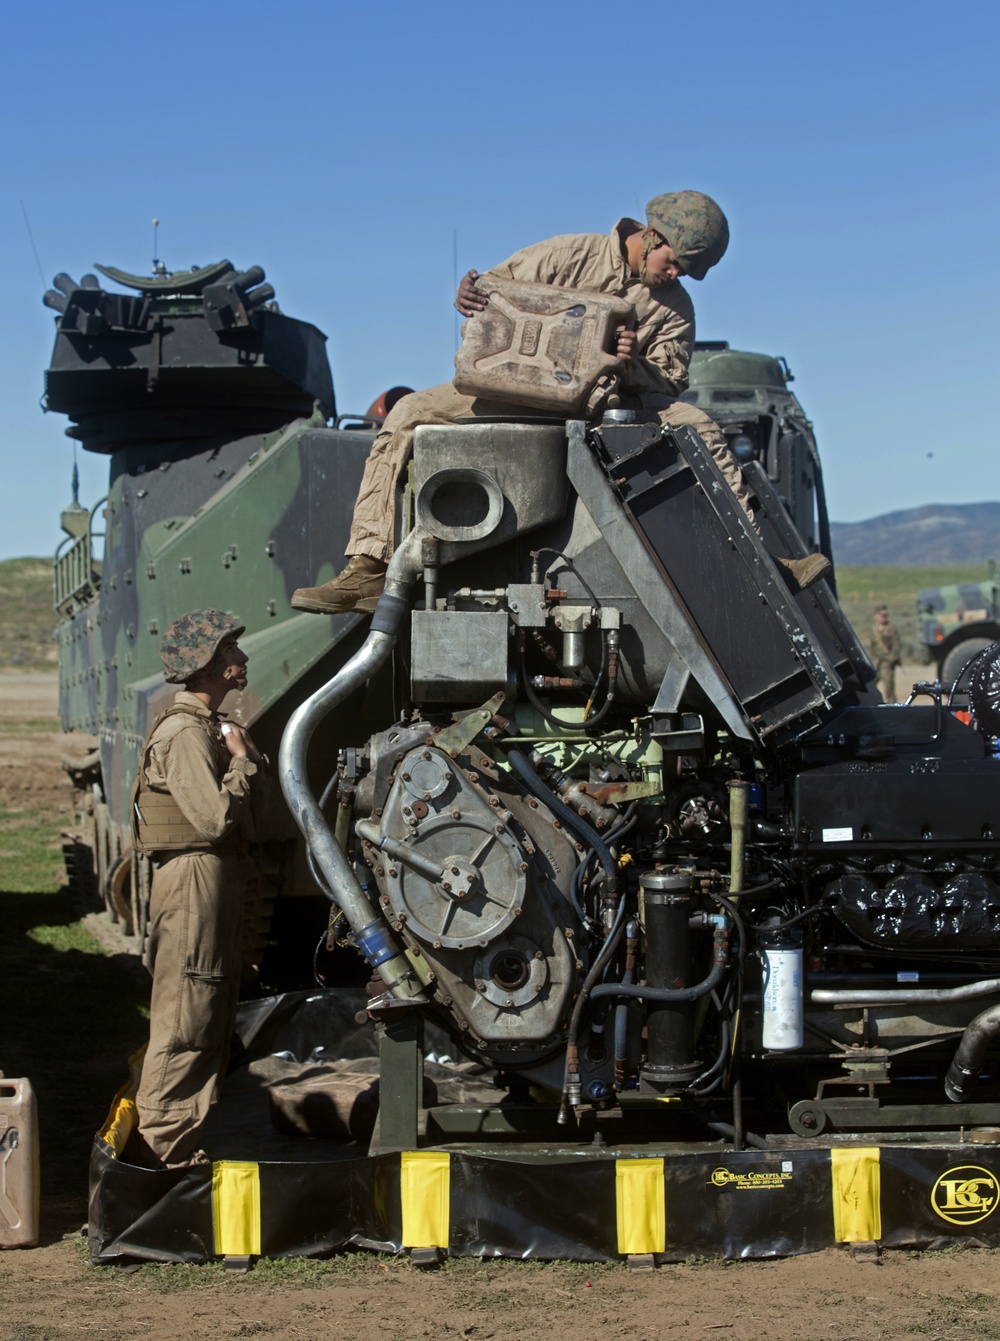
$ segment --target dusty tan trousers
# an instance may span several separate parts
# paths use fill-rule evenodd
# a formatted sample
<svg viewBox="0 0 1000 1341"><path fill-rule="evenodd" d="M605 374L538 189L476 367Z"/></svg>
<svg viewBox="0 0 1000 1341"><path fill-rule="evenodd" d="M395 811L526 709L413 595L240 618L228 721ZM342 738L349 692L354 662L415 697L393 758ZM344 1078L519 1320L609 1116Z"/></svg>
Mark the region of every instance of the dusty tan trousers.
<svg viewBox="0 0 1000 1341"><path fill-rule="evenodd" d="M391 411L373 442L356 502L347 555L362 554L386 560L392 549L394 492L398 476L410 458L415 428L423 424L448 424L465 417L518 415L518 407L462 395L450 382L405 396ZM700 434L744 511L752 518L748 491L722 431L706 413L689 403L654 394L642 395L642 406L657 414L662 424L674 427L689 425ZM524 408L523 413L533 418L540 412Z"/></svg>
<svg viewBox="0 0 1000 1341"><path fill-rule="evenodd" d="M878 686L885 702L890 703L897 702L896 681L896 664L891 662L876 661L876 674Z"/></svg>
<svg viewBox="0 0 1000 1341"><path fill-rule="evenodd" d="M200 851L179 853L154 870L150 906L150 935L147 963L153 975L149 1043L143 1063L137 1101L140 1133L156 1156L168 1164L184 1162L197 1147L202 1126L227 1065L238 997L241 959L243 906L243 867L237 854Z"/></svg>

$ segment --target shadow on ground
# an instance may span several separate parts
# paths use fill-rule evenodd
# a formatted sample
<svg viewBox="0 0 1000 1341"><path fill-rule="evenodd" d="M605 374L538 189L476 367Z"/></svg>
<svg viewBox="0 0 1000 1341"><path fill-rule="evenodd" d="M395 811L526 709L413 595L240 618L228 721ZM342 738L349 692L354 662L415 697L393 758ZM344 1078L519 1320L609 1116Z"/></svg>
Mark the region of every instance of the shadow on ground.
<svg viewBox="0 0 1000 1341"><path fill-rule="evenodd" d="M116 1092L127 1079L127 1058L146 1039L148 990L134 966L116 957L107 958L82 930L67 889L51 893L0 893L0 1020L0 1068L7 1077L28 1077L38 1098L41 1158L41 1243L50 1243L81 1227L86 1217L87 1174L90 1146Z"/></svg>

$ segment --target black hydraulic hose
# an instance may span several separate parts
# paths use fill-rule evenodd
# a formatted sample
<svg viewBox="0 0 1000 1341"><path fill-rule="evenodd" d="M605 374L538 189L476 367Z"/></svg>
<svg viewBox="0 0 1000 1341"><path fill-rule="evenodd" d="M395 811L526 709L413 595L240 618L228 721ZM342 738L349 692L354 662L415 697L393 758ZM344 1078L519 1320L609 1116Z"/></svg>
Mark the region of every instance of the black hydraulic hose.
<svg viewBox="0 0 1000 1341"><path fill-rule="evenodd" d="M723 1019L720 1024L720 1047L715 1060L709 1068L698 1077L689 1087L688 1092L696 1097L700 1097L713 1092L721 1085L723 1078L722 1073L729 1054L730 1034L729 1023Z"/></svg>
<svg viewBox="0 0 1000 1341"><path fill-rule="evenodd" d="M566 1060L566 1075L562 1100L557 1121L563 1125L567 1122L569 1106L580 1102L579 1060L578 1039L583 1012L588 1001L590 992L616 951L625 929L625 899L622 897L615 920L596 959L582 985L573 1009L567 1029Z"/></svg>
<svg viewBox="0 0 1000 1341"><path fill-rule="evenodd" d="M323 876L317 865L314 854L311 847L306 846L305 850L309 869L313 879L321 893L332 903L337 902L335 893Z"/></svg>
<svg viewBox="0 0 1000 1341"><path fill-rule="evenodd" d="M794 927L823 912L828 910L826 903L822 901L799 913L786 920L766 926L755 923L747 923L753 931L763 931L772 933Z"/></svg>
<svg viewBox="0 0 1000 1341"><path fill-rule="evenodd" d="M582 886L586 869L595 854L594 849L590 848L572 874L569 885L569 896L572 904L583 925L589 928L591 924L583 907Z"/></svg>
<svg viewBox="0 0 1000 1341"><path fill-rule="evenodd" d="M638 802L632 801L620 820L605 836L609 844L618 842L636 827L639 818L636 813Z"/></svg>
<svg viewBox="0 0 1000 1341"><path fill-rule="evenodd" d="M589 993L591 1000L609 996L615 996L659 1002L693 1002L713 991L722 980L728 959L728 935L725 927L717 928L713 935L713 966L707 977L693 986L681 988L664 988L638 984L610 983L595 986Z"/></svg>
<svg viewBox="0 0 1000 1341"><path fill-rule="evenodd" d="M571 1015L568 1031L568 1044L575 1043L583 1010L594 987L610 960L617 947L624 929L624 901L623 899L615 920L596 959L582 985Z"/></svg>
<svg viewBox="0 0 1000 1341"><path fill-rule="evenodd" d="M529 551L531 559L536 560L545 554L552 554L563 561L569 571L573 573L591 599L595 607L600 609L601 603L593 590L576 568L572 560L560 550L550 547ZM545 572L548 573L548 565ZM532 581L536 580L533 575Z"/></svg>
<svg viewBox="0 0 1000 1341"><path fill-rule="evenodd" d="M583 925L589 930L592 925L583 906L582 886L588 866L596 854L595 849L591 846L575 869L571 878L569 888L569 898ZM636 802L632 802L619 822L604 835L607 845L617 844L634 829L638 821Z"/></svg>
<svg viewBox="0 0 1000 1341"><path fill-rule="evenodd" d="M602 656L601 665L591 693L591 703L603 679L607 674L607 686L603 702L599 710L593 714L585 717L583 724L585 730L591 731L603 722L614 704L617 694L617 649L608 650L613 632L609 630L602 640Z"/></svg>
<svg viewBox="0 0 1000 1341"><path fill-rule="evenodd" d="M615 1089L621 1089L626 1077L628 1021L629 1006L627 1001L618 1001L614 1007L613 1049ZM622 982L630 985L634 980L639 941L639 922L633 918L626 923L626 959Z"/></svg>
<svg viewBox="0 0 1000 1341"><path fill-rule="evenodd" d="M980 1069L990 1046L1000 1033L1000 1003L987 1009L974 1018L966 1028L945 1079L945 1090L948 1098L953 1102L962 1102L976 1083Z"/></svg>
<svg viewBox="0 0 1000 1341"><path fill-rule="evenodd" d="M521 751L514 749L507 752L507 760L517 773L530 792L543 801L569 830L583 843L594 850L605 872L607 880L607 896L609 903L618 904L620 882L617 863L604 840L547 786Z"/></svg>
<svg viewBox="0 0 1000 1341"><path fill-rule="evenodd" d="M728 1057L731 1036L729 1022L724 1016L722 1003L717 994L713 992L712 1001L719 1015L720 1033L720 1046L715 1060L689 1087L689 1092L697 1096L708 1093L715 1089L722 1082L722 1073Z"/></svg>

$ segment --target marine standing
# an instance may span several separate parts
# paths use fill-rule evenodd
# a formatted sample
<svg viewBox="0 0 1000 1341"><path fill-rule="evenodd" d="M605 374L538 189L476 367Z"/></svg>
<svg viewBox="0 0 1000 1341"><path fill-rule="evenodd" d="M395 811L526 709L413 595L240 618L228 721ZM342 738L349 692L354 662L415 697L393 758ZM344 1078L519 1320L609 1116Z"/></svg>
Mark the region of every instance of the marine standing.
<svg viewBox="0 0 1000 1341"><path fill-rule="evenodd" d="M886 604L880 604L875 607L871 647L879 688L885 702L896 702L895 672L900 663L900 635L895 626L890 622Z"/></svg>
<svg viewBox="0 0 1000 1341"><path fill-rule="evenodd" d="M219 709L230 690L246 688L248 659L237 642L244 629L230 615L211 608L184 615L171 625L159 647L166 681L184 687L154 724L142 748L132 802L133 839L139 851L148 855L153 865L147 964L153 978L149 1037L137 1097L140 1139L132 1144L140 1161L173 1166L206 1160L198 1148L200 1132L227 1065L239 991L246 849L261 821L268 794L263 759L245 728L220 718Z"/></svg>

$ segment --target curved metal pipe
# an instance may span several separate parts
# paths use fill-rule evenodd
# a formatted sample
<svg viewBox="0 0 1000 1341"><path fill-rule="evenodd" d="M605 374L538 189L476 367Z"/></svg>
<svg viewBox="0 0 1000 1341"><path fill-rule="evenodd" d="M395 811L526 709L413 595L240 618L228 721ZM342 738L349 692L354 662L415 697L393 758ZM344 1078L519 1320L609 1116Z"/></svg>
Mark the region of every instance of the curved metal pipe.
<svg viewBox="0 0 1000 1341"><path fill-rule="evenodd" d="M1000 1032L1000 1003L987 1009L974 1018L966 1028L945 1079L945 1090L948 1098L953 1102L961 1102L968 1097L968 1092L975 1084L988 1048Z"/></svg>
<svg viewBox="0 0 1000 1341"><path fill-rule="evenodd" d="M411 532L394 554L387 570L385 591L376 608L368 638L353 658L324 686L297 708L283 733L277 762L282 792L333 897L349 923L360 951L397 997L420 998L423 992L410 964L384 922L371 905L345 853L336 842L309 783L306 764L309 744L320 722L358 687L366 682L390 656L396 644L401 623L410 606L409 591L420 569L423 531Z"/></svg>
<svg viewBox="0 0 1000 1341"><path fill-rule="evenodd" d="M967 1000L1000 993L1000 979L987 979L950 988L879 989L815 989L810 992L810 1003L816 1005L890 1006L923 1003L935 1003L942 1004Z"/></svg>

